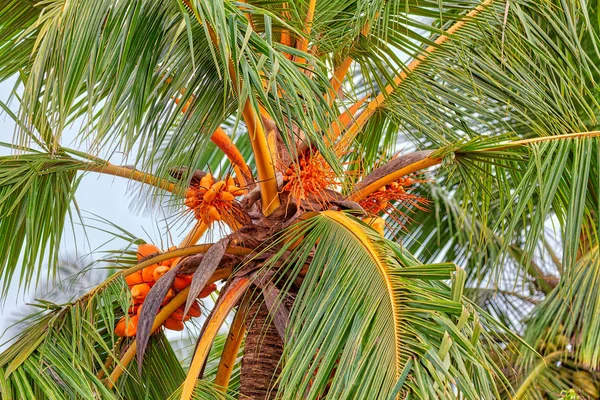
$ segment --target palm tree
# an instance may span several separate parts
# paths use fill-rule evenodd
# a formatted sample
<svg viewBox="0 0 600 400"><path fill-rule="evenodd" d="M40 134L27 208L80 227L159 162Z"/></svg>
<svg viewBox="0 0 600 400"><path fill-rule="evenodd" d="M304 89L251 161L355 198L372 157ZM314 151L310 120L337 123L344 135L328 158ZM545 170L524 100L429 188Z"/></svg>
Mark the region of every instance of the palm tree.
<svg viewBox="0 0 600 400"><path fill-rule="evenodd" d="M95 173L109 174L145 184L147 198L173 213L172 221L190 229L181 246L161 249L117 228L121 248L103 257L120 271L75 301L60 305L46 303L47 312L36 315L0 356L0 389L3 399L44 398L206 399L247 398L371 399L446 398L484 399L600 397L600 256L598 248L600 173L599 139L600 17L597 0L335 0L229 1L5 0L0 7L0 80L19 76L12 97L19 111L1 105L19 126L10 147L15 154L0 158L0 273L3 299L16 280L22 290L56 273L59 244L66 223L80 216L74 197L78 182ZM191 360L179 361L162 327L181 329L188 315L204 315ZM71 149L61 139L62 131L76 123L82 145ZM216 243L196 244L206 231L223 233ZM110 163L115 152L129 154L130 167ZM214 290L214 303L196 300Z"/></svg>

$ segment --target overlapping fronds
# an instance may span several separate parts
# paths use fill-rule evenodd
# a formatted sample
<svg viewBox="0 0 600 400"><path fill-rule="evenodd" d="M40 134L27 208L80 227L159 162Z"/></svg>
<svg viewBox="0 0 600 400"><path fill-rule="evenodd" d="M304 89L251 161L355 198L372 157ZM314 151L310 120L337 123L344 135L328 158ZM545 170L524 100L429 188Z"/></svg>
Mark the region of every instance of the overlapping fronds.
<svg viewBox="0 0 600 400"><path fill-rule="evenodd" d="M31 53L30 67L22 70L26 77L20 117L24 120L33 115L47 115L51 129L58 137L73 118L83 116L84 123L79 138L90 138L96 148L130 151L134 146L139 149L136 165L147 170L156 170L158 175L166 176L172 160L189 165L196 164L204 154L204 147L213 131L238 109L237 120L247 99L258 109L258 102L272 115L291 149L292 123L300 128L327 153L320 136L316 134L315 122L322 132L329 126L327 106L322 94L326 92L327 78L315 70L311 79L281 53L280 45L273 40L270 23L275 16L265 9L251 8L251 14L265 21L264 32L255 32L249 29L247 18L237 6L226 2L218 5L198 2L191 10L175 1L162 1L151 3L134 3L105 1L91 3L83 1L54 1L34 5L34 9L44 11L39 20L30 21L41 27L35 31L36 51ZM23 41L6 40L6 52L28 52ZM231 61L236 76L229 76L227 69Z"/></svg>
<svg viewBox="0 0 600 400"><path fill-rule="evenodd" d="M57 305L48 313L42 316L28 328L24 330L12 345L0 355L0 361L2 398L11 399L34 398L62 398L66 396L72 398L93 398L98 394L107 399L115 398L114 392L110 391L96 374L102 371L107 372L104 363L113 353L116 343L112 333L115 317L129 307L129 298L124 282L119 280L107 286L101 291L84 300L62 306Z"/></svg>
<svg viewBox="0 0 600 400"><path fill-rule="evenodd" d="M18 124L12 148L24 154L0 158L0 275L3 297L18 274L21 288L36 284L46 264L51 275L56 266L58 246L78 180L76 170L102 172L135 180L178 195L187 182L169 177L176 167L249 177L248 195L240 202L248 221L231 225L236 243L251 244L259 256L244 266L263 270L245 276L223 310L216 305L209 333L202 336L183 397L227 400L241 385L238 341L224 359L235 364L227 391L210 383L222 347L216 330L251 284L263 285L263 276L291 307L291 313L277 314L272 298L266 301L284 342L280 375L272 377L279 398L339 399L454 398L476 399L557 397L570 386L596 399L600 350L597 297L600 158L599 124L600 37L598 0L429 0L233 1L7 0L0 5L0 82L18 73L18 113L0 105ZM118 365L132 341L114 338L114 322L129 311L129 293L117 275L89 295L69 305L51 305L0 357L1 398L178 398L185 374L169 343L161 333L151 336L142 377L134 365ZM418 189L431 208L388 219L394 242L381 237L383 206L366 209L376 230L339 209L360 210L361 193L380 191L377 206L401 199L382 195L401 177L439 164L438 175ZM274 173L318 152L337 176L323 186L335 200L319 203L321 213L309 219L303 197L283 191ZM241 175L208 139L224 126L252 171ZM537 263L550 219L563 246L555 277ZM412 169L381 169L402 147L420 150ZM66 149L61 136L68 127L77 125L82 152ZM94 155L123 153L134 168L115 166ZM544 357L540 358L503 327L525 328L527 341ZM114 370L126 373L114 386L105 380ZM177 255L192 254L186 240ZM134 258L118 257L124 265ZM270 241L281 230L281 240ZM533 317L525 315L535 305Z"/></svg>
<svg viewBox="0 0 600 400"><path fill-rule="evenodd" d="M35 23L39 17L41 9L35 7L35 2L31 1L14 0L10 0L3 3L0 9L0 81L3 81L11 77L25 67L31 67L31 55L35 46L35 37L37 33L37 29Z"/></svg>
<svg viewBox="0 0 600 400"><path fill-rule="evenodd" d="M478 314L462 298L464 273L453 264L422 265L396 245L384 240L358 221L340 212L326 212L306 222L308 231L301 244L288 259L287 268L297 270L306 262L309 250L316 244L309 268L294 304L286 338L279 393L282 398L293 398L298 393L304 393L307 399L325 395L335 398L393 398L396 394L413 392L437 398L454 398L456 389L466 398L496 398L495 379L498 372L487 357L483 344ZM452 278L452 285L448 287L437 281Z"/></svg>
<svg viewBox="0 0 600 400"><path fill-rule="evenodd" d="M597 316L600 311L600 255L597 245L580 259L572 272L571 279L562 280L558 287L535 308L534 314L528 325L524 338L533 346L538 346L544 342L551 343L559 341L562 351L569 343L572 347L570 357L583 368L596 369L600 366L600 328Z"/></svg>
<svg viewBox="0 0 600 400"><path fill-rule="evenodd" d="M185 378L185 373L169 342L163 333L159 332L158 334L152 335L148 344L148 349L144 361L144 372L140 377L137 372L137 364L133 361L127 370L128 374L123 379L118 381L117 389L121 398L132 399L167 399L177 390ZM168 373L164 372L168 369Z"/></svg>
<svg viewBox="0 0 600 400"><path fill-rule="evenodd" d="M580 247L580 238L584 237L587 244L595 242L597 235L597 224L587 224L587 231L582 231L585 222L594 220L598 207L598 199L595 184L598 180L598 139L591 135L583 138L569 137L565 139L531 144L504 149L495 144L497 150L485 151L486 142L465 145L459 150L463 155L456 153L454 173L459 176L460 184L465 186L460 192L465 200L462 206L471 212L485 226L490 225L491 233L502 239L499 249L500 260L510 254L511 246L516 244L523 253L520 261L526 266L532 258L535 248L539 245L546 221L551 216L556 216L559 222L565 245L562 264L567 272L573 267ZM486 235L490 240L499 241Z"/></svg>
<svg viewBox="0 0 600 400"><path fill-rule="evenodd" d="M104 399L166 399L177 390L185 378L185 373L170 344L162 332L152 335L147 352L143 377L136 374L135 362L129 367L127 374L120 380L114 391L107 388L105 380L118 361L118 350L126 347L126 343L116 337L113 332L115 322L130 306L129 290L122 280L114 279L107 285L95 290L73 303L58 305L46 302L49 312L40 314L14 341L12 345L0 355L0 393L3 399L35 398L40 399L60 398L87 399L100 396Z"/></svg>
<svg viewBox="0 0 600 400"><path fill-rule="evenodd" d="M397 121L403 133L409 135L410 139L425 145L432 144L438 147L465 138L514 132L520 135L533 135L540 136L588 130L597 124L596 116L598 108L597 93L591 89L598 78L597 59L598 28L590 20L590 13L595 13L596 1L568 5L558 2L510 1L509 5L502 1L492 3L484 8L477 17L463 25L460 31L429 55L418 68L410 72L382 107L385 115ZM381 122L373 121L373 126L367 130L375 133Z"/></svg>
<svg viewBox="0 0 600 400"><path fill-rule="evenodd" d="M43 270L42 265L46 266L46 272L53 276L58 258L58 251L66 217L70 212L70 207L77 184L76 170L84 164L66 156L36 153L19 156L8 156L0 157L0 235L1 239L0 244L0 278L2 282L2 298L6 295L14 275L19 274L22 287L26 288L37 283Z"/></svg>

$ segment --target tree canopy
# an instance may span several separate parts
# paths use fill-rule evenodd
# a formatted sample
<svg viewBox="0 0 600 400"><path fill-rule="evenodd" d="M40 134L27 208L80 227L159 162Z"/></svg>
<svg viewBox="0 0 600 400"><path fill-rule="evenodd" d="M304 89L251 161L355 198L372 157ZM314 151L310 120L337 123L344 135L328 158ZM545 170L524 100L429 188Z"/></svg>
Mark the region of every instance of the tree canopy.
<svg viewBox="0 0 600 400"><path fill-rule="evenodd" d="M189 233L180 245L161 249L119 227L109 214L85 223L113 233L121 248L97 255L89 269L106 262L117 271L89 293L65 304L41 303L43 310L26 319L23 330L0 356L0 392L3 398L138 398L427 399L600 398L599 271L600 160L599 143L600 14L597 0L251 0L243 1L157 0L5 0L0 6L0 82L17 77L10 104L0 104L17 126L8 155L0 157L0 271L2 300L15 283L23 290L35 288L41 279L52 279L60 268L59 251L65 228L85 220L77 204L77 183L93 174L109 174L144 184L143 196L170 215L164 226L185 226ZM163 329L182 329L188 316L201 316L202 327L188 361L178 358ZM61 136L70 126L77 126L77 144L67 145ZM216 243L196 244L208 230L222 234ZM116 154L125 154L130 166L112 164Z"/></svg>

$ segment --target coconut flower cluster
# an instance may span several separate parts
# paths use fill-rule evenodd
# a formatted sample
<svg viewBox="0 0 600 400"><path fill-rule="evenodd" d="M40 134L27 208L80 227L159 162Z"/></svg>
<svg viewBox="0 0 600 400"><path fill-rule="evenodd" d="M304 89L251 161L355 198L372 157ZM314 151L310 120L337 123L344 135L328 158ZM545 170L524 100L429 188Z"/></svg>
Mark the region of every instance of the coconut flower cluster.
<svg viewBox="0 0 600 400"><path fill-rule="evenodd" d="M398 201L403 202L423 210L428 203L427 199L423 198L411 193L406 192L406 188L425 181L408 177L403 177L382 187L375 192L371 194L359 203L364 210L372 215L376 215L393 207L390 202L393 201Z"/></svg>
<svg viewBox="0 0 600 400"><path fill-rule="evenodd" d="M144 301L151 288L160 277L169 271L176 259L171 259L149 266L126 277L125 280L130 289L133 304L128 311L128 315L121 318L117 323L115 327L115 334L119 336L136 336L138 321ZM200 305L198 301L194 301L187 315L183 315L185 304L172 313L163 324L166 329L182 331L184 327L184 322L188 320L192 317L199 317L201 313ZM180 291L184 289L191 284L192 279L192 275L178 275L163 301L161 307L165 305ZM138 247L137 255L138 261L150 255L161 252L159 248L151 244L143 244ZM205 287L198 296L198 300L208 296L216 289L216 285L212 284Z"/></svg>
<svg viewBox="0 0 600 400"><path fill-rule="evenodd" d="M284 181L283 192L290 192L291 196L297 199L305 199L311 195L323 202L328 202L324 190L337 184L336 176L334 172L323 157L319 153L311 154L308 152L304 152L297 161L290 164L283 172L283 179Z"/></svg>
<svg viewBox="0 0 600 400"><path fill-rule="evenodd" d="M216 181L209 172L199 181L198 185L194 185L189 188L186 193L185 205L194 211L195 218L208 225L216 221L222 221L228 224L235 223L236 218L235 214L237 210L236 206L235 198L245 193L244 189L238 187L232 177L228 177L224 180Z"/></svg>

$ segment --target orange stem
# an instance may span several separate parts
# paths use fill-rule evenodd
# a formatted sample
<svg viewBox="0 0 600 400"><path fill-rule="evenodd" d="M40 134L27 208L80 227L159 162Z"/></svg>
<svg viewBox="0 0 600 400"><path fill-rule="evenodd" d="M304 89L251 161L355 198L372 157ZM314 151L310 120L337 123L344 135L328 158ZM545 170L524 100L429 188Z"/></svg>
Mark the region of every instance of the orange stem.
<svg viewBox="0 0 600 400"><path fill-rule="evenodd" d="M308 3L308 8L304 25L304 35L298 40L296 48L302 52L306 52L308 48L308 42L309 36L311 32L313 19L314 17L314 13L316 5L316 0L310 0L309 5ZM296 57L296 62L300 63L304 63L307 61L301 57Z"/></svg>
<svg viewBox="0 0 600 400"><path fill-rule="evenodd" d="M402 177L429 167L440 164L442 162L442 158L435 158L427 157L423 159L391 173L373 182L353 193L348 198L353 201L359 202L385 185L395 181Z"/></svg>
<svg viewBox="0 0 600 400"><path fill-rule="evenodd" d="M214 383L223 391L226 391L237 359L240 347L243 341L246 330L245 323L246 314L247 310L245 306L246 301L242 300L231 325L222 353Z"/></svg>
<svg viewBox="0 0 600 400"><path fill-rule="evenodd" d="M244 119L247 126L250 140L254 153L261 190L262 210L265 215L269 215L280 205L277 184L273 162L266 135L261 121L259 121L249 101L247 101L244 106L243 113Z"/></svg>
<svg viewBox="0 0 600 400"><path fill-rule="evenodd" d="M328 145L331 145L340 134L343 130L348 128L354 120L354 117L360 108L369 97L364 97L358 101L338 116L338 119L331 124L330 129L328 133L328 137L325 138Z"/></svg>
<svg viewBox="0 0 600 400"><path fill-rule="evenodd" d="M179 248L182 248L195 245L200 239L207 230L209 226L202 221L198 221L179 246Z"/></svg>
<svg viewBox="0 0 600 400"><path fill-rule="evenodd" d="M252 173L247 165L245 160L241 153L224 130L220 127L212 134L211 139L225 154L233 165L238 167L246 181L252 181Z"/></svg>
<svg viewBox="0 0 600 400"><path fill-rule="evenodd" d="M195 385L201 370L208 355L213 341L223 323L232 309L250 285L251 279L247 277L242 277L231 282L231 285L217 304L213 310L203 330L195 351L186 379L184 382L181 400L190 400L192 396Z"/></svg>
<svg viewBox="0 0 600 400"><path fill-rule="evenodd" d="M343 61L334 72L333 76L330 80L331 87L329 96L330 104L332 104L338 93L344 80L347 73L353 61L352 57L347 57Z"/></svg>
<svg viewBox="0 0 600 400"><path fill-rule="evenodd" d="M86 171L101 173L130 179L162 189L172 193L175 193L178 186L177 184L144 172L124 167L114 165L107 162L106 164L102 165L94 164L90 164L86 167Z"/></svg>

